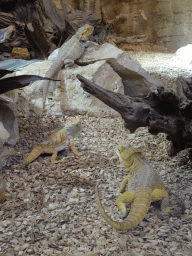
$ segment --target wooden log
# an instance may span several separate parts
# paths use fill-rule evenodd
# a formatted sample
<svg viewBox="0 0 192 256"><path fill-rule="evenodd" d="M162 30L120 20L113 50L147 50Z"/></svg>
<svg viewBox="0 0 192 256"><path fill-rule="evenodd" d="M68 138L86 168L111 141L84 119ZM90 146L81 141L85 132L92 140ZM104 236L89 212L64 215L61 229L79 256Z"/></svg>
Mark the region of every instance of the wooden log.
<svg viewBox="0 0 192 256"><path fill-rule="evenodd" d="M186 102L187 96L179 98L173 91L164 89L164 87L159 87L156 92L152 92L146 97L140 97L134 98L109 91L91 82L81 75L77 75L77 78L82 82L81 87L87 92L99 99L110 107L119 112L125 122L125 127L131 131L129 132L133 132L140 127L148 127L149 132L155 135L162 132L167 134L167 137L171 142L168 152L169 156L173 156L183 149L192 147L192 102L188 98ZM187 86L182 79L183 87ZM180 85L180 90L182 90L182 85Z"/></svg>

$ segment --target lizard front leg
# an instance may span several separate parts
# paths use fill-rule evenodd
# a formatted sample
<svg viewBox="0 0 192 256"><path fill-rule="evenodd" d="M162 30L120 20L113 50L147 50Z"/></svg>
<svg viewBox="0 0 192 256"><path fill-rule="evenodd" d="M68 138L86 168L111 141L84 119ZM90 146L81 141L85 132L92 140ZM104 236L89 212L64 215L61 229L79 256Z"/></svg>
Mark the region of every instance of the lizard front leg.
<svg viewBox="0 0 192 256"><path fill-rule="evenodd" d="M125 203L132 203L134 200L135 196L135 192L130 190L131 191L127 191L120 195L117 199L117 206L120 213L120 216L123 218L127 216L127 212L126 210Z"/></svg>
<svg viewBox="0 0 192 256"><path fill-rule="evenodd" d="M70 145L72 149L73 153L79 156L83 155L83 153L82 152L78 152L78 151L74 144L74 140L72 139L70 139Z"/></svg>
<svg viewBox="0 0 192 256"><path fill-rule="evenodd" d="M125 190L126 186L130 180L131 177L129 176L131 175L127 175L123 180L120 185L120 186L117 191L121 193L123 193Z"/></svg>

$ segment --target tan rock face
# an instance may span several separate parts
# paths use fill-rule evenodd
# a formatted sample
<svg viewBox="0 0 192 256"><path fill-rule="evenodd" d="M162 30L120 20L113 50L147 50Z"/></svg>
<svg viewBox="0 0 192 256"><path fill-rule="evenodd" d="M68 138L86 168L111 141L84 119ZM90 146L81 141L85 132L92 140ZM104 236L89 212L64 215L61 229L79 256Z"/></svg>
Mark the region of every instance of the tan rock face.
<svg viewBox="0 0 192 256"><path fill-rule="evenodd" d="M144 2L141 10L141 4L137 4L132 1L119 1L119 4L118 2L114 0L110 1L108 0L104 0L101 4L102 11L104 18L105 22L110 23L112 23L114 27L112 31L116 36L120 36L124 37L143 34L146 34L147 30L148 21L146 15L146 11L143 10L146 5Z"/></svg>
<svg viewBox="0 0 192 256"><path fill-rule="evenodd" d="M54 1L56 5L59 10L62 10L62 8L60 4L60 0L54 0Z"/></svg>
<svg viewBox="0 0 192 256"><path fill-rule="evenodd" d="M123 37L146 34L150 40L154 40L159 44L167 47L174 50L191 42L192 38L192 32L191 28L192 24L191 15L192 8L191 1L189 0L184 1L180 0L175 0L159 1L155 0L149 1L140 0L136 1L131 1L123 0L118 3L114 0L104 0L101 5L104 16L107 22L112 22L114 26L112 33L114 33L118 36L123 36Z"/></svg>
<svg viewBox="0 0 192 256"><path fill-rule="evenodd" d="M85 113L87 112L92 113L96 112L96 114L103 110L108 110L109 112L110 108L96 99L92 96L84 91L81 87L80 82L76 77L77 74L80 74L93 81L110 90L117 92L123 93L123 86L120 78L106 62L105 60L101 61L98 61L92 64L86 66L82 66L71 68L67 68L63 69L60 75L61 82L51 82L48 93L46 109L48 113L55 114L62 114L63 111L70 111L80 113ZM17 103L17 110L20 115L27 115L34 111L37 115L42 113L42 81L37 81L26 87L19 90L19 99ZM50 65L50 61L44 61L43 64L38 62L34 64L28 66L21 71L17 72L21 75L27 73L38 74L39 71L43 73L48 69Z"/></svg>
<svg viewBox="0 0 192 256"><path fill-rule="evenodd" d="M175 50L192 42L192 21L191 16L192 8L191 1L189 0L184 1L180 0L170 0L168 1L161 1L156 5L156 9L155 26L157 43L162 44L171 49Z"/></svg>
<svg viewBox="0 0 192 256"><path fill-rule="evenodd" d="M146 35L151 40L170 49L176 50L181 47L192 42L192 7L191 0L136 0L138 1L123 0L119 1L115 0L102 0L100 2L102 13L102 17L105 22L113 24L112 34L119 37L127 37L137 35ZM66 3L71 5L74 8L82 8L83 0L65 0ZM92 7L95 0L90 0L90 6Z"/></svg>

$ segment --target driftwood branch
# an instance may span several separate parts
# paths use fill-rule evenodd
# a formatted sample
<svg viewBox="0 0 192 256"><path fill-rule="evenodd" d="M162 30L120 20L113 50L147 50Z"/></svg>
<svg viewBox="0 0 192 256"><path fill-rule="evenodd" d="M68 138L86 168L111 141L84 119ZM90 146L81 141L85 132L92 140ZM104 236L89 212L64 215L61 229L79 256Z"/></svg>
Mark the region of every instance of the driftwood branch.
<svg viewBox="0 0 192 256"><path fill-rule="evenodd" d="M84 0L84 5L83 10L75 10L69 5L62 0L60 0L61 7L62 6L64 17L57 8L54 0L15 0L13 5L13 0L7 0L5 1L0 1L0 33L1 30L9 27L8 34L4 43L2 39L2 34L0 34L0 52L11 52L14 47L18 47L27 48L31 51L32 57L39 58L45 58L57 47L59 47L74 34L78 29L86 24L92 25L95 29L93 34L90 40L94 41L100 44L105 42L109 29L109 25L105 25L101 20L100 15L100 0L94 0L94 10L92 14L89 7L90 0Z"/></svg>
<svg viewBox="0 0 192 256"><path fill-rule="evenodd" d="M179 96L172 91L165 90L164 87L157 88L157 92L150 93L147 97L141 98L134 98L109 91L91 82L82 76L77 74L77 78L83 83L81 85L84 90L99 99L110 107L119 112L123 119L124 119L126 128L133 132L140 127L148 127L150 133L155 134L155 135L161 132L168 134L167 138L171 141L171 144L168 153L171 156L176 155L181 150L192 147L192 101L187 97L190 93L190 88L192 88L192 84L188 83L181 78L178 78L177 85L177 91L180 93ZM181 92L182 90L183 96L182 98Z"/></svg>
<svg viewBox="0 0 192 256"><path fill-rule="evenodd" d="M50 34L53 35L55 32L59 34L62 27L60 24L60 28L54 29L55 26L51 19L55 18L55 23L61 24L57 20L54 15L54 10L58 11L58 9L52 7L52 15L48 16L48 14L44 11L47 11L47 3L44 7L42 1L35 1L32 3L26 1L25 5L17 4L14 9L10 8L10 11L5 12L1 11L2 6L2 3L0 3L0 12L1 12L0 19L0 29L8 28L8 34L4 43L0 45L0 51L11 51L15 47L23 47L32 48L35 53L37 58L46 57L51 50L56 45L51 41ZM63 18L64 26L65 28L65 22ZM49 33L46 33L48 29Z"/></svg>

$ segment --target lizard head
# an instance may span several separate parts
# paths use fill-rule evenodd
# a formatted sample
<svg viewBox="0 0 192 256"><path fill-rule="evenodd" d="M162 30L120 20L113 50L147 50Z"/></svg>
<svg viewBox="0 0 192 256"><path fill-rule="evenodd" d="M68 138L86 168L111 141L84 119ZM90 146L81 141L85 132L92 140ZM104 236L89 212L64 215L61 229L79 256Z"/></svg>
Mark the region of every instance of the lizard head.
<svg viewBox="0 0 192 256"><path fill-rule="evenodd" d="M78 134L78 133L81 129L81 120L79 118L75 119L74 118L72 119L66 124L65 129L66 133L69 135L73 135Z"/></svg>
<svg viewBox="0 0 192 256"><path fill-rule="evenodd" d="M117 147L116 150L116 152L119 158L121 164L125 167L129 167L133 164L134 158L132 156L136 154L140 154L141 156L141 151L138 149L134 148L128 144L124 145L122 145Z"/></svg>
<svg viewBox="0 0 192 256"><path fill-rule="evenodd" d="M79 28L78 33L79 36L82 41L87 41L89 39L93 32L94 28L94 27L91 26L87 24L83 26L84 27Z"/></svg>

